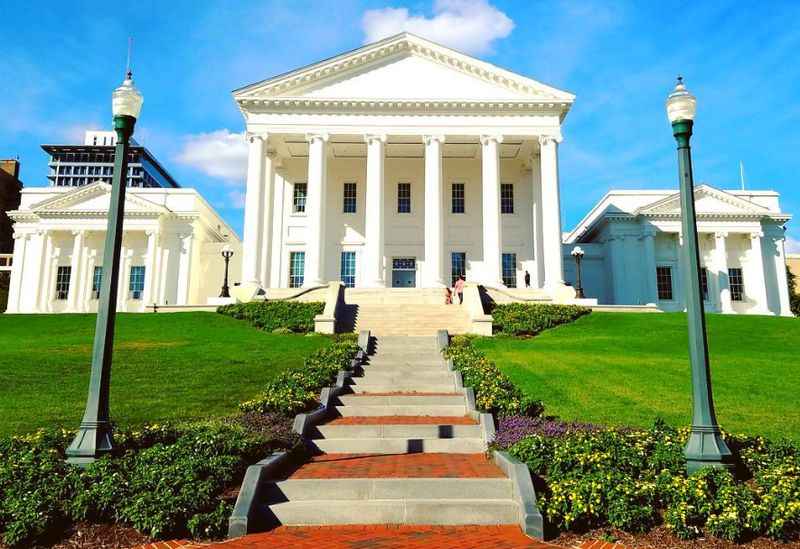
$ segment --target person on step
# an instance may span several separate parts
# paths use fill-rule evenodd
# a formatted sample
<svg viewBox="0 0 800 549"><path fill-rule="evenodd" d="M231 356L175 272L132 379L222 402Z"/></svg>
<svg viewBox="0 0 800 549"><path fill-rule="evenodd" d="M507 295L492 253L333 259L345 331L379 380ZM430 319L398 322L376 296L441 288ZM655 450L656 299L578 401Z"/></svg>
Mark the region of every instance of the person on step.
<svg viewBox="0 0 800 549"><path fill-rule="evenodd" d="M445 304L449 305L453 303L452 294L452 292L450 288L445 288L445 293L446 291L445 298Z"/></svg>
<svg viewBox="0 0 800 549"><path fill-rule="evenodd" d="M530 287L530 283L531 279L530 274L526 269L524 276L524 279L525 287L528 288Z"/></svg>
<svg viewBox="0 0 800 549"><path fill-rule="evenodd" d="M453 291L457 295L459 300L459 304L463 304L463 292L465 281L463 275L459 275L459 276L454 285Z"/></svg>

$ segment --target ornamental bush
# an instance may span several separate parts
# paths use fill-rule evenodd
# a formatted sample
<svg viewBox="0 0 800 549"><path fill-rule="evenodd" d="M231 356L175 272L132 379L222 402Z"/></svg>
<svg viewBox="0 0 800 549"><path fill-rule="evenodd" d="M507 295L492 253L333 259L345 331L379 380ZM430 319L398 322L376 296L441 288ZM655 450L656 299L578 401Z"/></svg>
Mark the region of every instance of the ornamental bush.
<svg viewBox="0 0 800 549"><path fill-rule="evenodd" d="M260 413L275 412L287 415L291 415L308 410L315 405L320 389L332 383L340 370L348 370L351 362L358 350L356 336L340 336L329 346L321 349L306 358L302 367L285 371L267 382L261 393L255 398L240 404L240 409L244 412L256 412Z"/></svg>
<svg viewBox="0 0 800 549"><path fill-rule="evenodd" d="M700 536L712 536L732 541L763 535L782 540L795 539L800 533L800 448L789 442L771 443L759 437L728 436L727 441L740 457L744 467L743 480L736 480L728 470L704 469L687 477L682 451L688 437L688 429L674 430L659 420L649 430L587 428L557 429L554 436L543 435L539 425L517 421L510 426L515 432L527 428L534 432L507 445L506 449L514 456L527 464L532 473L539 476L546 487L540 498L543 514L550 523L559 529L580 529L609 526L632 532L645 531L660 521L679 538L687 539ZM514 437L504 437L502 421L494 447L502 447L502 441Z"/></svg>
<svg viewBox="0 0 800 549"><path fill-rule="evenodd" d="M277 447L292 449L298 447L298 439L285 437L286 426L281 424L278 437L272 436L270 426L262 423L258 429L250 429L245 421L231 420L175 425L154 425L115 433L117 452L81 469L66 465L63 452L75 433L63 430L42 430L27 436L0 439L0 533L3 543L12 546L29 546L44 538L56 536L69 524L76 521L113 522L129 525L152 537L183 535L188 530L200 538L221 534L222 515L230 509L221 498L226 489L240 481L246 467Z"/></svg>
<svg viewBox="0 0 800 549"><path fill-rule="evenodd" d="M303 333L314 332L314 317L322 313L324 309L324 302L270 301L251 302L219 306L217 312L234 318L246 321L255 327L270 332L283 333L288 330L294 333Z"/></svg>
<svg viewBox="0 0 800 549"><path fill-rule="evenodd" d="M528 397L501 372L494 363L488 360L483 353L471 345L471 338L466 336L457 336L451 339L450 345L444 350L445 357L453 360L453 367L462 374L464 386L472 388L475 393L476 406L479 410L500 416L519 415L537 416L542 410L542 402Z"/></svg>
<svg viewBox="0 0 800 549"><path fill-rule="evenodd" d="M591 308L573 305L532 304L524 303L496 304L491 312L493 319L493 328L495 332L512 336L532 336L552 327L571 322L582 316L591 313Z"/></svg>

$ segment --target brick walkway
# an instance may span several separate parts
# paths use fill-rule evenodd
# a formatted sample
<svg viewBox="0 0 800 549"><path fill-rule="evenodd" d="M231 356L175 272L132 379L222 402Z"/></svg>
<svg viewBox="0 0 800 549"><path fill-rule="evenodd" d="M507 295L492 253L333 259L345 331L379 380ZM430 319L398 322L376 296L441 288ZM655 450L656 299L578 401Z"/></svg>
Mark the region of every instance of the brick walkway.
<svg viewBox="0 0 800 549"><path fill-rule="evenodd" d="M280 527L274 530L208 546L219 549L246 549L264 547L275 549L287 548L296 549L424 549L554 549L553 545L535 541L523 535L518 526L321 526L317 527Z"/></svg>
<svg viewBox="0 0 800 549"><path fill-rule="evenodd" d="M504 478L505 474L482 454L453 454L417 453L415 454L387 454L375 455L353 454L325 454L313 457L311 461L302 465L289 476L293 479L377 478Z"/></svg>
<svg viewBox="0 0 800 549"><path fill-rule="evenodd" d="M459 417L447 416L371 416L365 417L353 416L337 417L324 425L420 425L424 424L443 425L476 425L480 423L468 416Z"/></svg>

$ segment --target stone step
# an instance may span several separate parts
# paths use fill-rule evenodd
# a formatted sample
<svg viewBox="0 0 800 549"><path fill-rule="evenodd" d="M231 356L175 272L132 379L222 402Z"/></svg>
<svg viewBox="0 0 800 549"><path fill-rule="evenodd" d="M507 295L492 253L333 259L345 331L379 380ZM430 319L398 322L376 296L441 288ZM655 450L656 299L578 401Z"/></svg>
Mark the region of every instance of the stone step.
<svg viewBox="0 0 800 549"><path fill-rule="evenodd" d="M394 499L348 500L346 504L341 500L323 500L291 501L269 505L270 510L281 524L291 526L297 525L372 524L417 524L440 525L494 525L518 523L518 508L512 499L432 499Z"/></svg>
<svg viewBox="0 0 800 549"><path fill-rule="evenodd" d="M317 450L328 453L369 454L436 453L461 453L472 454L486 451L486 445L482 438L342 438L323 438L308 441L309 446Z"/></svg>
<svg viewBox="0 0 800 549"><path fill-rule="evenodd" d="M429 405L466 405L465 397L463 394L443 395L380 395L376 396L364 395L348 395L344 394L337 397L341 405L349 406L380 405L416 405L420 406Z"/></svg>
<svg viewBox="0 0 800 549"><path fill-rule="evenodd" d="M490 499L504 499L513 497L513 490L511 480L504 478L427 478L423 479L411 478L388 478L384 479L291 479L265 485L265 498L267 502L321 500L330 500L343 501L361 500L446 499L476 499L484 497Z"/></svg>
<svg viewBox="0 0 800 549"><path fill-rule="evenodd" d="M472 438L478 438L482 436L481 425L422 424L361 425L318 425L314 434L314 438L397 438L418 438L431 439L435 438L446 439L461 437Z"/></svg>
<svg viewBox="0 0 800 549"><path fill-rule="evenodd" d="M460 405L359 405L335 406L336 412L341 416L345 417L360 416L364 417L377 416L463 416L467 414L466 405Z"/></svg>
<svg viewBox="0 0 800 549"><path fill-rule="evenodd" d="M398 365L403 364L425 366L443 366L446 362L442 355L432 355L423 357L415 356L411 356L400 354L392 355L380 353L369 357L369 365L379 365L383 364L392 365Z"/></svg>
<svg viewBox="0 0 800 549"><path fill-rule="evenodd" d="M382 373L393 372L397 374L401 374L407 376L414 376L417 374L431 374L435 373L450 372L444 363L436 365L421 365L397 363L398 364L380 363L375 364L369 364L363 367L363 371L365 375L370 372Z"/></svg>
<svg viewBox="0 0 800 549"><path fill-rule="evenodd" d="M454 372L447 371L443 368L439 371L421 371L417 372L412 376L403 372L397 372L390 370L382 370L365 368L363 378L367 379L371 382L380 382L388 384L397 383L412 383L427 384L431 383L438 384L445 384L449 382L454 382Z"/></svg>
<svg viewBox="0 0 800 549"><path fill-rule="evenodd" d="M352 384L347 387L351 392L356 394L369 393L404 392L429 393L451 393L457 391L454 380L447 383L438 383L416 382L412 379L401 382L370 381L363 378L351 378Z"/></svg>

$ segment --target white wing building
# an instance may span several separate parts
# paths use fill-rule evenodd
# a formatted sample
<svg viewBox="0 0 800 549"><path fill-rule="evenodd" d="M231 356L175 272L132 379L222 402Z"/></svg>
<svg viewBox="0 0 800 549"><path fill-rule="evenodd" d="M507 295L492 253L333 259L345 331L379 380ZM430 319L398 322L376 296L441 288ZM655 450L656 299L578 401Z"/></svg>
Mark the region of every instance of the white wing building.
<svg viewBox="0 0 800 549"><path fill-rule="evenodd" d="M561 126L575 96L406 33L404 33L233 92L246 123L249 149L242 280L264 288L313 287L332 280L343 280L346 286L435 288L449 286L458 275L491 287L522 286L526 270L534 286L552 291L563 287L558 159Z"/></svg>

